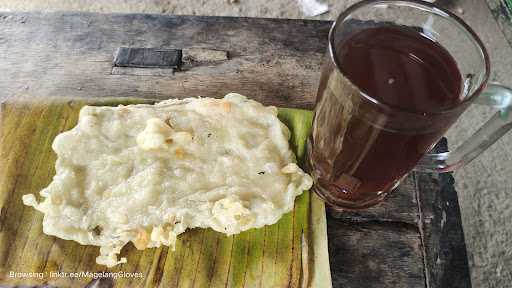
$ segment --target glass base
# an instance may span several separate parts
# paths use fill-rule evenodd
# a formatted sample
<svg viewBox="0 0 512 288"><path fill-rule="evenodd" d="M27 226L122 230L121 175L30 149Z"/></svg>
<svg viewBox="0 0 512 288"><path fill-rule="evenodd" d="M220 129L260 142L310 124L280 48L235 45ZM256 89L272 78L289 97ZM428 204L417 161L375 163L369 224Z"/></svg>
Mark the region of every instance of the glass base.
<svg viewBox="0 0 512 288"><path fill-rule="evenodd" d="M339 213L339 212L350 211L358 211L366 209L376 205L384 201L385 199L392 191L395 188L399 185L398 181L391 190L385 191L380 192L378 196L374 198L364 201L357 202L341 200L342 199L331 197L329 190L323 188L316 183L311 189L313 191L324 201L326 205L326 209Z"/></svg>
<svg viewBox="0 0 512 288"><path fill-rule="evenodd" d="M327 211L331 212L334 214L349 211L360 211L369 208L378 204L385 200L385 199L400 183L406 176L405 175L399 180L394 183L392 187L384 191L375 191L372 196L362 200L354 201L345 200L334 196L332 191L322 186L322 173L315 169L315 163L313 163L311 152L311 139L309 138L306 145L306 161L305 170L314 178L314 184L310 191L314 192L325 202ZM329 181L324 181L323 184L330 185Z"/></svg>

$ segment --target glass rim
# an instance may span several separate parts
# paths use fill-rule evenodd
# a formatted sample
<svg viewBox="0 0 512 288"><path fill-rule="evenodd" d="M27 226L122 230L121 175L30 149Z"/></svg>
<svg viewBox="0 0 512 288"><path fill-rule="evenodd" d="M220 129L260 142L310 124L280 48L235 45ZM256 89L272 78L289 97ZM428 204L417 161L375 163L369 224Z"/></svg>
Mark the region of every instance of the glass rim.
<svg viewBox="0 0 512 288"><path fill-rule="evenodd" d="M477 47L484 61L484 77L472 94L465 98L455 106L442 109L433 112L417 111L394 106L382 102L364 92L347 77L347 80L358 89L360 95L371 102L391 111L398 111L422 116L435 115L451 112L458 109L465 104L475 99L487 85L490 75L490 61L488 53L482 41L468 24L455 14L432 3L421 0L363 0L350 6L338 16L331 26L328 36L330 60L334 63L338 72L345 75L338 60L335 56L334 32L340 22L346 18L355 11L363 7L378 4L395 4L399 3L419 5L428 8L428 12L445 18L454 20L464 30L468 33Z"/></svg>

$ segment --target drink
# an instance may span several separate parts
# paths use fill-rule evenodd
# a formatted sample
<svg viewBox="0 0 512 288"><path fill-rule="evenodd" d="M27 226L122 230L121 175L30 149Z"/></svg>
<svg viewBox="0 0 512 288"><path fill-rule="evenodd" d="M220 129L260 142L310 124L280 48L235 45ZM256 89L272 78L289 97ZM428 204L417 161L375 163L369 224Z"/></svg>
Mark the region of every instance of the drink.
<svg viewBox="0 0 512 288"><path fill-rule="evenodd" d="M445 48L422 34L411 29L392 27L377 27L361 30L339 44L337 57L341 64L343 73L357 86L364 92L382 103L402 109L418 112L433 112L457 106L460 102L461 76L455 61Z"/></svg>
<svg viewBox="0 0 512 288"><path fill-rule="evenodd" d="M313 175L318 183L316 192L326 199L328 203L347 207L346 203L357 203L352 205L353 209L365 208L381 201L415 165L425 153L429 151L455 120L459 114L441 112L451 109L466 109L461 103L462 78L456 62L445 48L425 35L410 28L401 28L397 26L382 26L363 29L345 37L339 43L335 43L336 58L341 74L331 61L324 67L318 93L314 127L309 149L309 163ZM360 97L361 92L370 97ZM399 113L390 109L404 111Z"/></svg>
<svg viewBox="0 0 512 288"><path fill-rule="evenodd" d="M446 172L453 171L470 162L512 128L512 105L509 100L512 89L496 83L488 83L490 72L489 57L482 42L471 28L455 15L426 1L366 0L352 5L338 16L329 33L329 44L320 79L311 136L308 140L306 164L315 181L312 190L322 198L332 210L355 210L369 207L382 201L412 169L428 172ZM452 151L425 155L468 107L474 102L500 109L469 138Z"/></svg>

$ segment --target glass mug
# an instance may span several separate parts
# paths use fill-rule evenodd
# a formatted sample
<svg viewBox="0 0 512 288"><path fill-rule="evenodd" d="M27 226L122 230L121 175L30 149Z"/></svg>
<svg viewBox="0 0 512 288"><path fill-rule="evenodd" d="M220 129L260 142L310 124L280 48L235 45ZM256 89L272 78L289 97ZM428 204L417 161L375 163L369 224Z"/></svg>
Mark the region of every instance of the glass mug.
<svg viewBox="0 0 512 288"><path fill-rule="evenodd" d="M371 0L357 3L346 10L337 19L329 32L329 45L318 89L312 133L308 140L307 167L315 182L313 189L333 210L357 210L372 206L382 201L410 171L449 172L471 161L512 128L512 90L498 84L488 84L490 69L488 55L482 42L467 24L451 12L443 10L428 2L414 1ZM487 105L500 109L471 138L451 152L434 154L428 153L448 129L472 103Z"/></svg>

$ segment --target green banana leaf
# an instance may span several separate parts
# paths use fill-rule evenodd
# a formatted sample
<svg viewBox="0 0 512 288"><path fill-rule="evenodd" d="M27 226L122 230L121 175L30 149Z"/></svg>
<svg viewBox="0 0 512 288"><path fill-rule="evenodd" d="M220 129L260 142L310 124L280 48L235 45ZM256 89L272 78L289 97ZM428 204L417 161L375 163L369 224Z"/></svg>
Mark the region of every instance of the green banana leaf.
<svg viewBox="0 0 512 288"><path fill-rule="evenodd" d="M192 229L179 236L175 252L167 247L155 248L138 251L130 243L122 251L121 256L128 258L129 262L110 269L95 263L99 247L88 246L46 235L42 231L42 214L22 204L21 198L23 194L36 193L49 184L55 172L54 168L56 156L51 149L51 143L56 135L76 125L79 109L85 105L112 105L153 102L148 100L134 99L69 99L59 98L31 99L27 97L16 97L15 101L1 102L0 111L0 285L39 285L48 284L60 287L83 287L95 281L94 277L111 276L100 281L104 287L331 287L328 257L324 204L312 193L306 191L296 199L294 211L283 216L278 223L259 229L253 229L230 237L209 229ZM305 142L311 128L312 112L303 110L281 108L278 116L292 131L291 144L301 164L304 157ZM113 272L107 276L100 272Z"/></svg>

